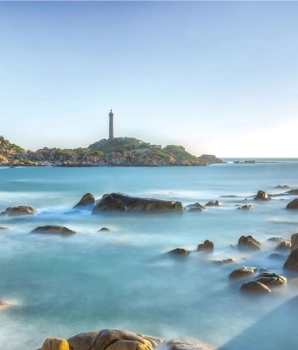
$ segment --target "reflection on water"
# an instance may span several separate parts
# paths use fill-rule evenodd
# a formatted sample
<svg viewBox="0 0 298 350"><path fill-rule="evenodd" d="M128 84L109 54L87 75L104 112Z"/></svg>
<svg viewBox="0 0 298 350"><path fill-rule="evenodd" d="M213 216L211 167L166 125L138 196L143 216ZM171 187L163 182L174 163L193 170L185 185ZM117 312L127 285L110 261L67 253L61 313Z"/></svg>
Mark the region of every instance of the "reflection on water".
<svg viewBox="0 0 298 350"><path fill-rule="evenodd" d="M0 173L0 212L13 205L31 205L37 208L38 215L22 218L0 217L0 226L8 226L10 231L0 231L0 300L10 300L15 306L0 310L0 349L6 349L8 341L10 350L38 349L47 336L68 337L80 332L112 327L169 338L181 336L195 338L231 350L251 348L260 349L281 349L279 338L287 337L287 349L296 344L293 338L289 340L289 325L295 325L296 316L291 307L296 300L297 276L282 269L283 261L268 258L274 251L276 244L266 240L272 236L288 238L297 231L296 213L285 211L285 205L292 197L282 201L276 199L265 203L244 200L243 195L256 193L260 189L270 192L275 184L295 183L298 163L293 162L280 164L238 165L228 164L214 167L172 168L92 168L85 169L39 168L6 169ZM225 205L220 208L210 208L198 213L154 214L140 215L129 213L92 215L87 211L66 215L85 192L91 192L99 199L103 194L116 191L166 199L180 200L187 204L198 202L204 204L211 200L219 200ZM243 295L238 291L243 281L232 282L227 278L230 272L240 266L265 268L289 278L288 285L276 289L269 295L259 297ZM47 224L64 225L78 232L74 235L63 237L59 235L29 233L36 227ZM236 245L240 235L252 235L262 243L262 251L255 252L238 251ZM206 239L213 240L215 247L214 253L196 252L197 245ZM189 249L190 255L177 258L165 253L177 247ZM254 204L251 211L236 210L236 204ZM223 264L214 262L232 257L236 262ZM96 232L102 227L108 227L111 232ZM219 197L223 195L236 195L240 197ZM268 342L269 333L274 341Z"/></svg>

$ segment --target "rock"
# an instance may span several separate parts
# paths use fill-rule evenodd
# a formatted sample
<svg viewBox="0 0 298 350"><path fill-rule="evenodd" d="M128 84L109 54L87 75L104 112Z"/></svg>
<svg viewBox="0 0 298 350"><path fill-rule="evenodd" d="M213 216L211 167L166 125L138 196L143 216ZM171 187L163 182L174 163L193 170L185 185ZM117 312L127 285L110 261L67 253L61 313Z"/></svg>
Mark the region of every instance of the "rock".
<svg viewBox="0 0 298 350"><path fill-rule="evenodd" d="M106 231L104 232L109 231L110 231L108 228L104 227L101 228L101 229L96 232L101 232Z"/></svg>
<svg viewBox="0 0 298 350"><path fill-rule="evenodd" d="M261 283L265 285L270 287L277 286L281 285L286 284L287 280L286 278L280 275L274 274L276 273L270 273L266 272L260 274L256 281Z"/></svg>
<svg viewBox="0 0 298 350"><path fill-rule="evenodd" d="M227 258L229 259L217 260L213 261L218 264L222 264L233 263L237 261L232 258Z"/></svg>
<svg viewBox="0 0 298 350"><path fill-rule="evenodd" d="M291 251L292 251L297 248L298 248L298 233L296 233L292 235L291 238Z"/></svg>
<svg viewBox="0 0 298 350"><path fill-rule="evenodd" d="M236 209L249 210L253 209L253 205L248 205L250 204L246 205L240 206Z"/></svg>
<svg viewBox="0 0 298 350"><path fill-rule="evenodd" d="M47 338L44 343L42 347L42 350L70 350L68 342L64 339L56 338Z"/></svg>
<svg viewBox="0 0 298 350"><path fill-rule="evenodd" d="M283 268L296 271L298 271L298 248L297 248L292 251L284 264Z"/></svg>
<svg viewBox="0 0 298 350"><path fill-rule="evenodd" d="M124 211L124 210L132 212L156 212L179 211L183 211L184 207L182 203L178 201L169 201L157 199L146 198L132 197L123 194L115 193L104 195L100 201L96 204L92 212L92 214L102 211Z"/></svg>
<svg viewBox="0 0 298 350"><path fill-rule="evenodd" d="M189 254L189 250L182 248L177 248L175 249L170 251L169 253L174 254L180 255L184 255Z"/></svg>
<svg viewBox="0 0 298 350"><path fill-rule="evenodd" d="M197 249L200 250L205 250L203 251L210 250L214 250L214 246L213 242L209 240L205 240L203 244L199 244Z"/></svg>
<svg viewBox="0 0 298 350"><path fill-rule="evenodd" d="M280 237L272 237L268 239L268 241L277 242L283 242L284 240L284 238Z"/></svg>
<svg viewBox="0 0 298 350"><path fill-rule="evenodd" d="M154 338L147 337L136 334L131 332L119 330L105 329L98 332L81 333L67 340L69 344L71 350L153 350L152 342Z"/></svg>
<svg viewBox="0 0 298 350"><path fill-rule="evenodd" d="M12 303L8 302L9 301L0 300L0 309L3 308L7 307L12 306Z"/></svg>
<svg viewBox="0 0 298 350"><path fill-rule="evenodd" d="M291 188L287 185L277 185L273 187L276 188L283 188L281 189Z"/></svg>
<svg viewBox="0 0 298 350"><path fill-rule="evenodd" d="M33 233L50 233L67 234L72 234L77 232L63 226L49 225L45 225L47 226L42 226L38 227L32 231L30 232Z"/></svg>
<svg viewBox="0 0 298 350"><path fill-rule="evenodd" d="M215 348L212 346L200 343L196 341L183 340L177 339L171 339L173 340L165 341L165 345L167 346L167 349L174 350L211 350Z"/></svg>
<svg viewBox="0 0 298 350"><path fill-rule="evenodd" d="M207 206L218 206L216 207L221 206L223 205L221 202L217 201L210 201L204 205Z"/></svg>
<svg viewBox="0 0 298 350"><path fill-rule="evenodd" d="M256 200L260 200L267 201L271 199L267 193L265 191L259 190L255 198L253 199Z"/></svg>
<svg viewBox="0 0 298 350"><path fill-rule="evenodd" d="M295 198L294 200L287 204L286 209L298 209L298 198Z"/></svg>
<svg viewBox="0 0 298 350"><path fill-rule="evenodd" d="M292 190L285 192L290 195L298 195L298 189L294 189Z"/></svg>
<svg viewBox="0 0 298 350"><path fill-rule="evenodd" d="M191 204L186 206L186 210L187 209L190 211L194 211L198 209L198 210L203 211L201 210L205 209L205 206L201 205L201 204L197 202L193 204ZM192 210L193 209L195 210Z"/></svg>
<svg viewBox="0 0 298 350"><path fill-rule="evenodd" d="M241 286L240 290L246 292L267 293L270 293L271 291L267 286L259 282L254 281L250 281L250 282L245 283Z"/></svg>
<svg viewBox="0 0 298 350"><path fill-rule="evenodd" d="M190 212L201 212L204 210L200 208L191 208L187 211Z"/></svg>
<svg viewBox="0 0 298 350"><path fill-rule="evenodd" d="M238 241L238 248L246 248L254 250L261 250L260 247L261 246L260 242L259 242L251 236L241 236Z"/></svg>
<svg viewBox="0 0 298 350"><path fill-rule="evenodd" d="M89 207L95 203L95 199L93 195L94 194L88 193L84 195L81 199L74 207L75 208L81 207L85 207L87 206Z"/></svg>
<svg viewBox="0 0 298 350"><path fill-rule="evenodd" d="M287 241L283 241L281 242L277 245L275 249L278 250L290 250L291 246L291 244Z"/></svg>
<svg viewBox="0 0 298 350"><path fill-rule="evenodd" d="M9 228L2 226L0 227L0 231L5 231L9 230Z"/></svg>
<svg viewBox="0 0 298 350"><path fill-rule="evenodd" d="M255 274L256 269L255 269L244 267L237 269L231 272L229 276L230 279L233 279L246 277L246 276Z"/></svg>
<svg viewBox="0 0 298 350"><path fill-rule="evenodd" d="M9 207L3 212L0 215L16 216L27 215L32 215L36 213L38 211L34 208L29 206L19 206L17 207Z"/></svg>
<svg viewBox="0 0 298 350"><path fill-rule="evenodd" d="M109 211L107 212L116 211L124 211L125 209L124 204L121 200L110 195L104 195L100 201L96 204L92 211L92 214L96 214L100 212L104 212Z"/></svg>

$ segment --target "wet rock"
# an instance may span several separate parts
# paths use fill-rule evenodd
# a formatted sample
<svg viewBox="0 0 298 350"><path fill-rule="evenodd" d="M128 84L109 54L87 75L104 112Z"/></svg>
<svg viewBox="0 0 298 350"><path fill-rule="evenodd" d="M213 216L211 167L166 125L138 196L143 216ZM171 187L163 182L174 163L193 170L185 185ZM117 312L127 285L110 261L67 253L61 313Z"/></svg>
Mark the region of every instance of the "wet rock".
<svg viewBox="0 0 298 350"><path fill-rule="evenodd" d="M295 198L294 200L287 204L286 209L298 209L298 198Z"/></svg>
<svg viewBox="0 0 298 350"><path fill-rule="evenodd" d="M255 274L256 270L256 269L244 267L242 267L240 268L235 270L230 273L229 278L232 279L247 277L247 276Z"/></svg>
<svg viewBox="0 0 298 350"><path fill-rule="evenodd" d="M69 344L71 350L153 350L152 342L153 338L150 340L144 336L139 335L131 332L126 331L107 329L105 329L98 332L81 333L67 340Z"/></svg>
<svg viewBox="0 0 298 350"><path fill-rule="evenodd" d="M287 241L283 241L281 242L277 245L275 249L278 250L290 250L291 246L291 244Z"/></svg>
<svg viewBox="0 0 298 350"><path fill-rule="evenodd" d="M42 347L42 350L70 350L68 342L64 339L58 338L47 338L44 343Z"/></svg>
<svg viewBox="0 0 298 350"><path fill-rule="evenodd" d="M28 215L32 215L36 213L38 211L34 208L29 206L19 206L17 207L9 207L3 212L0 215L17 216Z"/></svg>
<svg viewBox="0 0 298 350"><path fill-rule="evenodd" d="M14 305L12 303L8 302L9 301L0 300L0 309L8 307Z"/></svg>
<svg viewBox="0 0 298 350"><path fill-rule="evenodd" d="M0 227L0 231L5 231L9 230L9 228L2 226Z"/></svg>
<svg viewBox="0 0 298 350"><path fill-rule="evenodd" d="M93 205L94 205L95 201L95 197L90 193L86 193L81 199L74 207L74 208L83 207L89 207Z"/></svg>
<svg viewBox="0 0 298 350"><path fill-rule="evenodd" d="M276 188L280 188L284 189L291 188L287 185L277 185L273 187Z"/></svg>
<svg viewBox="0 0 298 350"><path fill-rule="evenodd" d="M270 293L271 291L267 286L259 282L254 281L250 281L250 282L245 283L241 286L240 290L245 292L262 293Z"/></svg>
<svg viewBox="0 0 298 350"><path fill-rule="evenodd" d="M284 264L283 268L295 271L298 271L298 248L297 248L292 251Z"/></svg>
<svg viewBox="0 0 298 350"><path fill-rule="evenodd" d="M210 201L204 205L207 206L215 206L220 207L218 206L222 206L224 205L220 202L216 200L217 201Z"/></svg>
<svg viewBox="0 0 298 350"><path fill-rule="evenodd" d="M248 205L250 204L246 205L240 206L236 209L249 210L253 209L253 205Z"/></svg>
<svg viewBox="0 0 298 350"><path fill-rule="evenodd" d="M255 198L254 199L254 200L258 200L267 201L271 199L267 193L265 191L259 190Z"/></svg>
<svg viewBox="0 0 298 350"><path fill-rule="evenodd" d="M227 258L229 259L215 260L213 261L218 264L223 264L234 263L237 261L232 258Z"/></svg>
<svg viewBox="0 0 298 350"><path fill-rule="evenodd" d="M204 208L205 210L205 206L201 205L201 204L197 202L193 204L191 204L186 206L186 210L187 209L190 211L192 211L192 209L194 209L193 212L194 210L199 209L201 212Z"/></svg>
<svg viewBox="0 0 298 350"><path fill-rule="evenodd" d="M189 250L182 248L177 248L175 249L170 251L169 253L179 255L184 255L189 254Z"/></svg>
<svg viewBox="0 0 298 350"><path fill-rule="evenodd" d="M105 232L110 231L108 228L104 227L103 227L96 232Z"/></svg>
<svg viewBox="0 0 298 350"><path fill-rule="evenodd" d="M292 235L291 238L291 251L292 251L297 248L298 248L298 233L296 233Z"/></svg>
<svg viewBox="0 0 298 350"><path fill-rule="evenodd" d="M209 240L205 240L203 244L199 244L197 250L202 251L207 251L214 250L214 246L213 242Z"/></svg>
<svg viewBox="0 0 298 350"><path fill-rule="evenodd" d="M298 195L298 189L294 189L292 190L285 192L290 195Z"/></svg>
<svg viewBox="0 0 298 350"><path fill-rule="evenodd" d="M260 242L259 242L251 236L241 236L238 241L238 248L243 249L241 248L246 249L244 248L255 250L261 250L261 246Z"/></svg>
<svg viewBox="0 0 298 350"><path fill-rule="evenodd" d="M33 233L43 233L68 234L72 234L77 232L75 231L63 226L51 225L45 225L47 226L42 226L38 227L32 231L30 232Z"/></svg>
<svg viewBox="0 0 298 350"><path fill-rule="evenodd" d="M92 214L96 214L100 212L104 212L109 211L107 212L116 211L124 211L125 209L124 204L121 200L110 195L105 195L95 206L92 211Z"/></svg>
<svg viewBox="0 0 298 350"><path fill-rule="evenodd" d="M265 273L260 274L256 281L261 283L265 285L270 287L279 286L287 283L287 279L284 277L280 275L273 273L263 272Z"/></svg>

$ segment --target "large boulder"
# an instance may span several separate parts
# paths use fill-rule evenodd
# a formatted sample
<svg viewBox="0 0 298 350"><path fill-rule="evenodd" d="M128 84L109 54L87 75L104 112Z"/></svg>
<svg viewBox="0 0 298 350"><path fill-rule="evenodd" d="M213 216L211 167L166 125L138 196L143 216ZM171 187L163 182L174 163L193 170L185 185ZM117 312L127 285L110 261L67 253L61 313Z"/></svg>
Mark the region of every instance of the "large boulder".
<svg viewBox="0 0 298 350"><path fill-rule="evenodd" d="M286 241L283 241L281 242L277 245L275 249L278 250L290 250L291 246L290 242Z"/></svg>
<svg viewBox="0 0 298 350"><path fill-rule="evenodd" d="M120 193L113 193L104 195L100 201L96 204L92 212L94 214L103 211L124 211L124 210L132 212L156 212L179 211L183 211L184 209L183 204L178 201L169 201L157 199L146 198L132 197Z"/></svg>
<svg viewBox="0 0 298 350"><path fill-rule="evenodd" d="M287 204L286 209L298 209L298 198L295 198L294 200Z"/></svg>
<svg viewBox="0 0 298 350"><path fill-rule="evenodd" d="M102 212L120 211L124 211L125 209L123 201L110 195L104 195L101 200L97 203L96 204L93 209L92 214L96 214Z"/></svg>
<svg viewBox="0 0 298 350"><path fill-rule="evenodd" d="M197 249L200 251L210 251L214 250L214 244L213 242L209 240L205 240L203 244L199 244Z"/></svg>
<svg viewBox="0 0 298 350"><path fill-rule="evenodd" d="M293 250L285 262L283 267L286 269L297 271L298 271L298 248L297 248Z"/></svg>
<svg viewBox="0 0 298 350"><path fill-rule="evenodd" d="M105 329L98 332L81 333L67 340L69 344L71 350L153 350L156 345L157 345L153 338L140 335L131 332L119 330Z"/></svg>
<svg viewBox="0 0 298 350"><path fill-rule="evenodd" d="M201 205L201 204L197 202L193 204L191 204L186 206L186 209L190 211L201 211L206 208L204 207L206 206Z"/></svg>
<svg viewBox="0 0 298 350"><path fill-rule="evenodd" d="M251 236L241 236L238 241L238 248L243 249L261 250L261 246L260 242L259 242Z"/></svg>
<svg viewBox="0 0 298 350"><path fill-rule="evenodd" d="M241 267L231 272L229 276L230 279L236 279L246 277L250 275L256 274L255 273L256 269L249 268L245 267Z"/></svg>
<svg viewBox="0 0 298 350"><path fill-rule="evenodd" d="M27 215L32 215L36 213L38 211L34 208L29 206L19 206L17 207L9 207L3 212L0 215L16 216Z"/></svg>
<svg viewBox="0 0 298 350"><path fill-rule="evenodd" d="M250 281L250 282L245 283L241 286L240 290L245 292L262 293L270 293L271 291L267 286L259 282L254 281Z"/></svg>
<svg viewBox="0 0 298 350"><path fill-rule="evenodd" d="M298 233L296 233L292 235L291 238L291 251L296 250L294 249L298 248Z"/></svg>
<svg viewBox="0 0 298 350"><path fill-rule="evenodd" d="M33 233L43 233L68 234L72 234L77 232L75 231L63 226L51 225L44 225L46 226L42 226L38 227L32 231L30 232Z"/></svg>
<svg viewBox="0 0 298 350"><path fill-rule="evenodd" d="M286 278L280 275L273 273L272 273L265 272L260 274L256 281L261 283L267 286L272 287L281 285L286 284L287 280Z"/></svg>
<svg viewBox="0 0 298 350"><path fill-rule="evenodd" d="M214 206L218 207L224 205L222 203L216 200L217 201L209 201L209 202L204 205L206 206Z"/></svg>
<svg viewBox="0 0 298 350"><path fill-rule="evenodd" d="M68 342L64 339L58 338L47 338L44 343L42 347L42 350L70 350Z"/></svg>
<svg viewBox="0 0 298 350"><path fill-rule="evenodd" d="M95 202L95 197L90 193L86 193L81 199L74 207L75 208L84 207L88 207L92 206Z"/></svg>
<svg viewBox="0 0 298 350"><path fill-rule="evenodd" d="M271 199L270 197L265 191L259 190L255 198L254 199L254 200L258 200L267 201Z"/></svg>

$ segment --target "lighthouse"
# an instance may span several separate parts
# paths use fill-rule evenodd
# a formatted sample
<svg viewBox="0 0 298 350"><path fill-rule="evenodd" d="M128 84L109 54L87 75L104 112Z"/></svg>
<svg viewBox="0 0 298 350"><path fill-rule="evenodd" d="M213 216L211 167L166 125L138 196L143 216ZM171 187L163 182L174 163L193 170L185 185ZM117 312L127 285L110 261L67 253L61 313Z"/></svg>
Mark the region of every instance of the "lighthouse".
<svg viewBox="0 0 298 350"><path fill-rule="evenodd" d="M114 126L113 119L114 115L112 111L112 110L111 108L109 115L109 140L113 139L114 137Z"/></svg>

